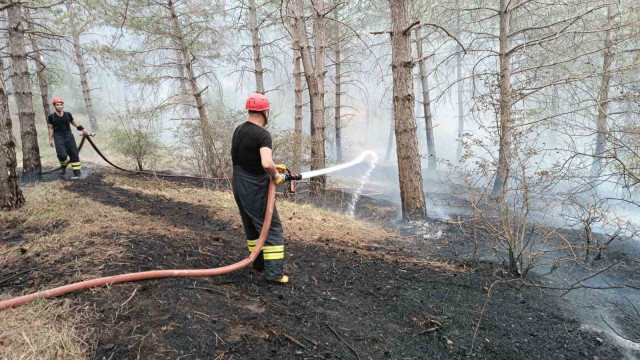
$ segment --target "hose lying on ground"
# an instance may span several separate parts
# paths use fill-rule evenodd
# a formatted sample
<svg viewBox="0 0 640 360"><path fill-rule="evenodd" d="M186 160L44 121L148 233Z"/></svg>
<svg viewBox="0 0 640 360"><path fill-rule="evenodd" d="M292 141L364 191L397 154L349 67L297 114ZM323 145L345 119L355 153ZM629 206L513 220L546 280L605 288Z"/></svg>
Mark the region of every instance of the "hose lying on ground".
<svg viewBox="0 0 640 360"><path fill-rule="evenodd" d="M222 267L210 269L165 270L148 271L111 276L88 280L55 288L31 294L18 297L0 302L0 310L18 306L34 300L58 296L80 290L107 285L141 280L174 277L194 277L217 276L227 274L238 270L248 266L256 259L263 246L269 231L272 218L275 201L275 185L273 181L270 181L268 192L268 196L266 212L263 224L258 241L254 249L250 254L248 258L233 264Z"/></svg>
<svg viewBox="0 0 640 360"><path fill-rule="evenodd" d="M236 263L222 267L210 269L160 270L124 274L88 280L18 297L0 302L0 310L15 307L37 299L50 298L85 289L113 284L151 279L174 277L200 277L224 275L241 269L253 263L262 249L270 227L275 203L275 185L272 179L269 184L267 206L263 226L257 243L249 257ZM130 170L122 168L114 164L106 158L91 139L84 134L77 151L82 149L86 139L102 159L115 168L125 172L132 173L165 177L186 178L209 180L230 180L222 178L211 178L195 176L163 174L154 172ZM303 177L307 178L345 168L361 162L368 156L376 156L372 151L365 151L358 158L348 163L330 168L304 173ZM44 173L48 173L58 170L58 168Z"/></svg>

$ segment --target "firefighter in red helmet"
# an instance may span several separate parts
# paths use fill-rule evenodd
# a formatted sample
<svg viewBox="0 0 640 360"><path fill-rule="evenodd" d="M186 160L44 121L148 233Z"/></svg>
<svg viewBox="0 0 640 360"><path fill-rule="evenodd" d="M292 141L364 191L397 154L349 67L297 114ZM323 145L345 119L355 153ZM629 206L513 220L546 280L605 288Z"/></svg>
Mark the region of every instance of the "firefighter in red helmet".
<svg viewBox="0 0 640 360"><path fill-rule="evenodd" d="M269 182L272 178L277 186L286 179L282 173L287 168L283 165L275 165L272 156L272 136L264 127L268 122L270 106L268 99L262 94L256 93L249 96L246 102L246 110L248 110L248 120L237 127L233 134L231 151L233 166L233 179L232 184L234 196L239 209L247 239L249 251L253 251L262 228L266 210ZM258 271L265 271L267 280L279 283L287 283L290 279L283 273L284 253L283 228L276 208L274 207L273 215L268 235L261 253L253 264L254 269Z"/></svg>
<svg viewBox="0 0 640 360"><path fill-rule="evenodd" d="M55 112L49 115L47 119L49 134L49 142L51 147L54 147L54 141L57 155L61 166L60 177L63 178L66 172L66 168L70 163L73 173L72 180L80 179L81 173L81 163L79 159L78 150L73 134L72 134L70 126L74 126L78 130L83 132L83 135L87 135L87 132L82 125L77 124L70 112L64 112L64 100L59 97L53 99L53 104L55 108Z"/></svg>

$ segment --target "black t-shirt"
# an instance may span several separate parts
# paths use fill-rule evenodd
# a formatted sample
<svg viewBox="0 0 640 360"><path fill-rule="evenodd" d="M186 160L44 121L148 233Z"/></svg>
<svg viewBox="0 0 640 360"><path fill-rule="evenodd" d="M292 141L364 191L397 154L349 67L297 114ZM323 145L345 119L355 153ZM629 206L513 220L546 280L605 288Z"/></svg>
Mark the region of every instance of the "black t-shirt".
<svg viewBox="0 0 640 360"><path fill-rule="evenodd" d="M231 152L233 165L239 166L244 170L252 174L259 175L267 174L262 166L260 152L260 148L265 147L272 149L272 139L270 133L259 125L247 121L236 128L232 138L232 147Z"/></svg>
<svg viewBox="0 0 640 360"><path fill-rule="evenodd" d="M54 133L71 133L70 123L74 120L70 112L63 112L63 115L61 116L58 115L56 111L48 116L47 123L54 126Z"/></svg>

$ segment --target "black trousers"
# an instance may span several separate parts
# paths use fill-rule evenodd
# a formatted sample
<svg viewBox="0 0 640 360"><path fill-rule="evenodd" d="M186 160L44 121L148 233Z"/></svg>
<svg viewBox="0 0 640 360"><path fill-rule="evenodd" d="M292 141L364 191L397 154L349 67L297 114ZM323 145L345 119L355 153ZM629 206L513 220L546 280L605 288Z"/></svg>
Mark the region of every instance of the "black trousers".
<svg viewBox="0 0 640 360"><path fill-rule="evenodd" d="M234 166L232 184L234 197L239 209L247 240L248 250L252 251L259 237L263 224L266 211L269 184L270 178L268 174L262 175L254 175L245 171L238 166ZM277 210L274 205L273 216L266 241L261 253L253 263L253 267L260 270L264 268L268 279L280 279L283 275L284 250L283 229Z"/></svg>
<svg viewBox="0 0 640 360"><path fill-rule="evenodd" d="M62 168L64 168L70 163L73 170L81 171L81 163L79 159L78 151L74 136L71 132L59 132L54 134L54 140L56 152L58 158L60 162Z"/></svg>

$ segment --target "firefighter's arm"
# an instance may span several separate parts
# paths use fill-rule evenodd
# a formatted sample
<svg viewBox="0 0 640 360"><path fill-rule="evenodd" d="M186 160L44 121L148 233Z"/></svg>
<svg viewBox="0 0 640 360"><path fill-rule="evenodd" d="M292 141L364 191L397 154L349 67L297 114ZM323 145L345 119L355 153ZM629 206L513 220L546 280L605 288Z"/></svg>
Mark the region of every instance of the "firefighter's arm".
<svg viewBox="0 0 640 360"><path fill-rule="evenodd" d="M48 131L49 137L48 135L49 141L49 143L51 147L54 147L53 137L54 131L53 125L49 124L48 125Z"/></svg>
<svg viewBox="0 0 640 360"><path fill-rule="evenodd" d="M275 182L277 186L284 181L284 175L280 174L277 170L276 165L273 160L272 154L272 150L267 147L260 148L261 162L262 166Z"/></svg>
<svg viewBox="0 0 640 360"><path fill-rule="evenodd" d="M82 131L83 135L87 135L88 134L87 130L83 127L81 125L77 124L75 120L73 120L69 123L75 127L78 129L76 130Z"/></svg>

